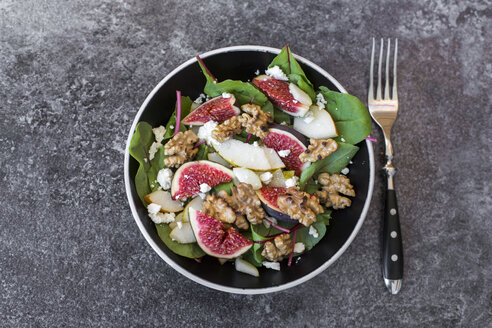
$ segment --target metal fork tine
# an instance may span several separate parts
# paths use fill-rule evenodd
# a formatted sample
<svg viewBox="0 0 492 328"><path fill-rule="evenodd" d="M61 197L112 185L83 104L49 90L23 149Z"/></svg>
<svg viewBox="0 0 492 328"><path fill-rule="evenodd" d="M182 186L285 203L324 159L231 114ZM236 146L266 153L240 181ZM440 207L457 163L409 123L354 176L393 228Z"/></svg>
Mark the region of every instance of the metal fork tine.
<svg viewBox="0 0 492 328"><path fill-rule="evenodd" d="M374 61L375 43L375 38L373 38L372 47L371 57L370 72L370 79L368 95L368 101L374 99L373 82L373 75Z"/></svg>
<svg viewBox="0 0 492 328"><path fill-rule="evenodd" d="M397 61L398 43L398 39L395 39L395 43L394 62L393 83L392 95L392 99L396 100L398 99L397 92Z"/></svg>
<svg viewBox="0 0 492 328"><path fill-rule="evenodd" d="M383 45L383 40L381 37L381 43L379 60L378 75L378 79L377 92L376 90L377 96L377 100L381 100L382 99L381 94L381 79L382 61L383 51L384 43Z"/></svg>
<svg viewBox="0 0 492 328"><path fill-rule="evenodd" d="M386 61L385 74L385 81L384 98L385 100L389 100L389 69L390 51L390 40L388 37L388 43Z"/></svg>

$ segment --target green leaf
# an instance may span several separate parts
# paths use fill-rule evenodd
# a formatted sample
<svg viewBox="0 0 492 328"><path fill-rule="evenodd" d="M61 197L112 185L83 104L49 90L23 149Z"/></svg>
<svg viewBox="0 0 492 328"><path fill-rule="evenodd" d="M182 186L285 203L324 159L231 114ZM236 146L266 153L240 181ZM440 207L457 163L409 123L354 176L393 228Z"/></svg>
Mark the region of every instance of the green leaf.
<svg viewBox="0 0 492 328"><path fill-rule="evenodd" d="M168 224L155 224L157 231L160 238L166 245L170 250L179 255L190 258L199 258L205 255L203 251L198 245L197 243L181 244L177 242L172 240L169 235L172 230Z"/></svg>
<svg viewBox="0 0 492 328"><path fill-rule="evenodd" d="M329 210L325 209L325 212L317 215L317 222L322 220L327 227L331 218L331 210Z"/></svg>
<svg viewBox="0 0 492 328"><path fill-rule="evenodd" d="M309 95L314 102L316 98L316 96L313 85L307 78L299 63L297 61L288 47L284 47L281 51L273 60L268 67L278 66L287 76L289 79L289 81L295 84Z"/></svg>
<svg viewBox="0 0 492 328"><path fill-rule="evenodd" d="M311 225L317 230L318 234L317 238L309 234L309 227L303 227L297 230L296 235L296 243L300 242L304 243L305 247L305 251L308 251L314 247L324 236L326 232L326 227L325 222L323 218L319 219L318 217L316 222Z"/></svg>
<svg viewBox="0 0 492 328"><path fill-rule="evenodd" d="M265 236L269 235L268 229L262 224L261 224L254 226L251 223L250 227L252 235L252 240L255 241L263 241L268 239L263 236ZM260 255L263 247L263 244L258 243L254 243L252 249L252 253L254 260L255 263L262 263L264 259L264 257Z"/></svg>
<svg viewBox="0 0 492 328"><path fill-rule="evenodd" d="M312 179L308 181L304 188L304 191L310 194L314 194L316 191L320 190L320 185L313 180Z"/></svg>
<svg viewBox="0 0 492 328"><path fill-rule="evenodd" d="M372 126L370 114L362 102L354 96L338 92L332 91L325 87L321 86L320 89L321 93L327 102L326 109L330 114L334 121L340 138L343 138L347 143L356 144L365 139L371 133Z"/></svg>
<svg viewBox="0 0 492 328"><path fill-rule="evenodd" d="M175 108L166 126L166 133L165 131L164 139L168 139L173 137L174 135L175 130L176 126L177 110L177 104L176 102ZM191 109L192 101L189 97L181 96L181 120L180 122L189 114ZM181 123L179 129L179 131L183 131L183 132L187 130L186 126ZM173 128L170 127L172 126Z"/></svg>
<svg viewBox="0 0 492 328"><path fill-rule="evenodd" d="M225 190L230 196L231 194L231 188L233 185L233 181L228 181L230 182L225 182L218 185L213 188L213 189L216 194L220 192L221 190Z"/></svg>
<svg viewBox="0 0 492 328"><path fill-rule="evenodd" d="M333 153L321 160L317 161L313 163L302 172L299 182L300 188L303 191L307 183L314 177L323 172L326 172L331 174L338 173L349 164L350 161L357 152L359 147L346 143L338 142L338 149Z"/></svg>
<svg viewBox="0 0 492 328"><path fill-rule="evenodd" d="M208 160L208 153L210 152L210 148L205 142L198 147L198 151L194 158L194 160Z"/></svg>
<svg viewBox="0 0 492 328"><path fill-rule="evenodd" d="M206 78L207 82L214 83L215 81L214 77L208 73L206 67L201 64L203 63L199 60L197 60L200 67L203 73Z"/></svg>
<svg viewBox="0 0 492 328"><path fill-rule="evenodd" d="M254 245L257 245L255 244L244 254L243 254L242 258L250 263L256 267L260 267L262 266L262 262L258 261L254 254ZM260 255L261 257L261 254Z"/></svg>
<svg viewBox="0 0 492 328"><path fill-rule="evenodd" d="M274 108L274 119L275 123L280 124L284 123L284 121L287 125L291 125L291 116L277 108Z"/></svg>
<svg viewBox="0 0 492 328"><path fill-rule="evenodd" d="M143 197L152 191L151 185L154 184L158 171L163 167L165 167L163 160L163 147L160 148L153 159L149 162L149 156L148 151L150 147L155 140L151 125L146 122L140 122L137 126L131 140L129 150L130 153L133 158L138 161L139 165L135 179L135 187L138 195L144 205L147 205Z"/></svg>

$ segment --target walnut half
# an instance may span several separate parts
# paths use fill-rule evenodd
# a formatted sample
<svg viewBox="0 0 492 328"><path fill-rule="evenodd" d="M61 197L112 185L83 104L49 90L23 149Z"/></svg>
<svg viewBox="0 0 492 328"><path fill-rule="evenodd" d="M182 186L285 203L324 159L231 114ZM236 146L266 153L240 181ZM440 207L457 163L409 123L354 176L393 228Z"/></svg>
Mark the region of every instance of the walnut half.
<svg viewBox="0 0 492 328"><path fill-rule="evenodd" d="M290 216L293 220L297 220L306 227L309 227L312 223L316 222L316 215L324 212L323 207L319 203L318 197L309 194L300 190L296 187L291 187L286 190L284 194L279 195L277 199L277 204L282 212Z"/></svg>
<svg viewBox="0 0 492 328"><path fill-rule="evenodd" d="M316 194L320 199L320 201L325 202L325 207L331 207L334 209L342 209L351 205L351 201L349 198L339 195L339 193L349 196L353 197L356 195L352 185L350 183L350 179L343 175L337 174L330 175L329 173L323 173L318 176L318 181L321 186L322 184L322 190L316 192Z"/></svg>
<svg viewBox="0 0 492 328"><path fill-rule="evenodd" d="M338 146L335 140L331 139L322 140L318 140L311 137L309 147L299 157L302 162L314 162L323 159L332 153L337 150Z"/></svg>
<svg viewBox="0 0 492 328"><path fill-rule="evenodd" d="M171 139L165 144L164 151L165 155L169 155L170 156L164 159L164 163L169 167L177 167L194 157L198 151L198 148L194 148L195 143L199 140L195 133L191 130L187 130L186 132L179 132Z"/></svg>
<svg viewBox="0 0 492 328"><path fill-rule="evenodd" d="M262 251L261 255L267 259L267 260L275 262L279 260L284 256L291 254L293 250L293 246L292 241L289 234L285 233L274 238L273 244L271 241L266 242Z"/></svg>

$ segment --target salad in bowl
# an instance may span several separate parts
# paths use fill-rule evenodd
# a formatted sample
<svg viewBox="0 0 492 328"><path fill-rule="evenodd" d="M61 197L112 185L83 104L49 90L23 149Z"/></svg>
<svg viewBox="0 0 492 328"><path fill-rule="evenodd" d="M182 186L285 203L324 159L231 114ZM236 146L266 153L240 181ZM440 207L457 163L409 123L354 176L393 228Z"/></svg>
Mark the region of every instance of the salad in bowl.
<svg viewBox="0 0 492 328"><path fill-rule="evenodd" d="M352 159L360 149L356 145L368 137L371 129L370 115L362 102L352 95L331 90L324 86L314 87L287 45L262 71L258 70L247 80L227 79L219 81L207 67L206 61L197 56L197 62L207 80L200 95L194 100L177 89L174 111L166 124L154 125L143 120L137 124L129 145L129 153L139 163L134 179L135 190L160 238L167 248L177 255L194 260L199 264L206 258L216 258L217 271L228 262L232 262L236 270L261 279L264 270L276 272L295 265L301 256L311 251L324 238L334 213L350 207L358 192L347 175Z"/></svg>

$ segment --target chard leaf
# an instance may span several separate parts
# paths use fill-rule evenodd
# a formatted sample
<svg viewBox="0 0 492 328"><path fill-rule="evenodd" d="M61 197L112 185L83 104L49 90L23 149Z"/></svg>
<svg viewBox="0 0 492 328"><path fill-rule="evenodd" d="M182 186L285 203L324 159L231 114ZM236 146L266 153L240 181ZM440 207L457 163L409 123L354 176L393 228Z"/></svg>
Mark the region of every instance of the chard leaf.
<svg viewBox="0 0 492 328"><path fill-rule="evenodd" d="M172 230L168 224L155 224L157 231L160 238L170 250L179 255L189 258L199 258L205 255L203 251L198 245L197 243L181 244L175 241L173 241L169 235Z"/></svg>
<svg viewBox="0 0 492 328"><path fill-rule="evenodd" d="M130 144L129 152L134 159L138 161L139 165L135 179L135 185L137 193L143 204L147 204L144 200L144 196L156 189L150 187L155 183L158 171L165 166L163 159L164 155L163 147L161 146L153 159L149 163L149 156L148 151L150 147L155 140L151 125L146 122L140 122L136 128Z"/></svg>
<svg viewBox="0 0 492 328"><path fill-rule="evenodd" d="M308 79L305 74L300 65L295 58L291 52L289 47L285 46L277 56L273 60L268 67L269 68L277 66L286 74L289 79L289 81L295 84L309 95L314 102L316 98L316 96L313 85Z"/></svg>
<svg viewBox="0 0 492 328"><path fill-rule="evenodd" d="M213 188L213 189L216 194L220 192L221 190L225 190L230 196L231 194L231 188L233 185L233 181L228 181L230 182L225 182L218 185Z"/></svg>
<svg viewBox="0 0 492 328"><path fill-rule="evenodd" d="M332 91L322 85L320 88L321 93L327 102L326 109L332 117L335 123L340 138L343 138L347 143L356 144L365 139L371 133L372 126L370 114L362 102L354 96L338 92Z"/></svg>
<svg viewBox="0 0 492 328"><path fill-rule="evenodd" d="M174 130L176 127L177 105L176 103L174 111L166 125L166 131L164 137L164 139L168 139L173 137L174 135ZM191 109L192 101L189 97L181 96L181 120L180 122L189 114ZM183 132L187 130L186 126L181 123L179 129L179 131L183 131ZM173 128L170 127L172 126Z"/></svg>
<svg viewBox="0 0 492 328"><path fill-rule="evenodd" d="M291 116L277 108L274 108L274 119L275 123L280 124L281 124L284 122L288 125L290 126L291 124Z"/></svg>
<svg viewBox="0 0 492 328"><path fill-rule="evenodd" d="M324 218L320 218L318 214L317 221L311 225L317 230L318 236L317 238L309 234L309 227L303 227L297 230L296 235L296 243L300 242L304 243L305 247L305 251L309 251L323 238L326 232L326 227Z"/></svg>
<svg viewBox="0 0 492 328"><path fill-rule="evenodd" d="M303 171L300 177L299 183L301 191L305 189L307 183L314 177L315 177L321 173L326 172L331 174L338 173L349 164L350 161L357 152L359 147L352 145L348 143L339 142L337 150L325 158L321 160L317 161L313 163Z"/></svg>

